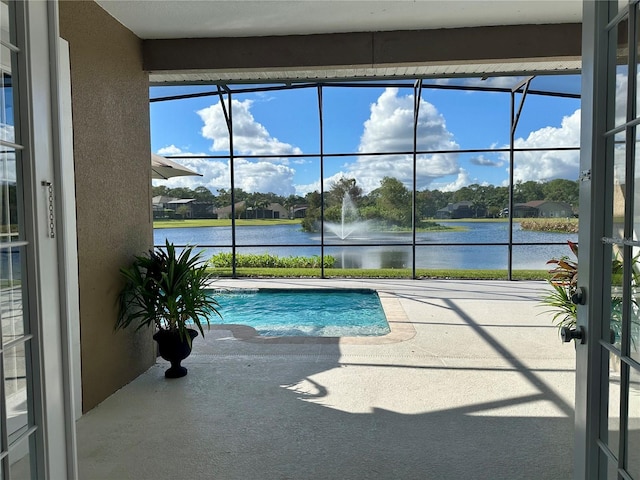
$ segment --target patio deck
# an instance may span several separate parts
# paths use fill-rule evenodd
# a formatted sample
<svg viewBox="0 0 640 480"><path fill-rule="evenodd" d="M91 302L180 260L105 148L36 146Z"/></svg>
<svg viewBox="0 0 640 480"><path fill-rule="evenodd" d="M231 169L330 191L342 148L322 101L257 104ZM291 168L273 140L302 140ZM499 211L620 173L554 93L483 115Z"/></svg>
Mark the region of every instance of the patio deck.
<svg viewBox="0 0 640 480"><path fill-rule="evenodd" d="M563 345L545 310L538 306L544 282L356 280L220 280L215 287L295 287L299 286L376 288L384 297L397 298L399 338L359 340L250 341L228 327L215 328L195 340L193 354L183 363L190 371L184 379L164 380L163 373L167 365L161 358L155 366L82 417L77 423L80 479L96 479L335 480L386 479L400 480L491 479L569 479L572 473L574 381L575 354L573 345Z"/></svg>

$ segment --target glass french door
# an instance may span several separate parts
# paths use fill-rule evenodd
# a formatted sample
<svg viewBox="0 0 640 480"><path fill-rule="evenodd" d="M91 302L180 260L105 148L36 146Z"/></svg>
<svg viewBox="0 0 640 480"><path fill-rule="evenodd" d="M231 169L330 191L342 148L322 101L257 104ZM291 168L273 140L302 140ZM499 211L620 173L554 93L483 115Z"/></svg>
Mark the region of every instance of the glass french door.
<svg viewBox="0 0 640 480"><path fill-rule="evenodd" d="M2 346L0 352L0 372L5 381L0 384L0 414L3 422L0 431L0 471L3 479L18 478L36 478L42 469L42 437L39 430L40 421L35 403L37 379L37 360L28 301L29 283L27 262L29 242L25 227L23 167L25 146L21 132L20 103L20 92L21 84L19 62L24 52L20 45L17 24L20 13L15 11L16 3L3 1L0 5L2 20L0 66L1 83L0 104L0 331Z"/></svg>
<svg viewBox="0 0 640 480"><path fill-rule="evenodd" d="M580 230L579 283L586 293L585 305L578 308L578 324L582 338L576 346L577 369L576 378L576 453L575 478L616 480L640 479L640 191L635 188L636 179L640 178L640 160L638 142L640 135L640 48L640 4L634 0L630 2L609 1L605 2L584 1L583 22L583 103L581 159L581 197L586 203L580 214Z"/></svg>
<svg viewBox="0 0 640 480"><path fill-rule="evenodd" d="M69 388L67 353L65 349L65 319L60 282L65 273L59 265L58 254L64 232L58 217L60 191L56 189L56 158L59 154L59 129L56 61L57 31L57 5L53 2L35 2L0 0L0 339L0 480L25 479L76 478L75 440Z"/></svg>

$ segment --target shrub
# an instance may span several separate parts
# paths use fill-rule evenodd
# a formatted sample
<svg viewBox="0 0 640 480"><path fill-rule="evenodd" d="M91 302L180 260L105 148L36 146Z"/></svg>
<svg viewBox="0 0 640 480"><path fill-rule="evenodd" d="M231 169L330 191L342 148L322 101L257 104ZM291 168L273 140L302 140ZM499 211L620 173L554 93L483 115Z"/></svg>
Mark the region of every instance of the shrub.
<svg viewBox="0 0 640 480"><path fill-rule="evenodd" d="M578 233L579 225L578 219L574 218L553 218L543 219L537 218L535 219L524 219L520 221L520 227L524 230L551 232L572 233Z"/></svg>
<svg viewBox="0 0 640 480"><path fill-rule="evenodd" d="M279 257L279 256L266 253L262 254L236 254L236 267L244 268L321 268L321 257L316 255L310 257L298 256ZM232 267L232 253L218 253L209 260L211 266L218 268L228 268ZM335 263L335 258L331 256L324 256L324 268L332 268Z"/></svg>

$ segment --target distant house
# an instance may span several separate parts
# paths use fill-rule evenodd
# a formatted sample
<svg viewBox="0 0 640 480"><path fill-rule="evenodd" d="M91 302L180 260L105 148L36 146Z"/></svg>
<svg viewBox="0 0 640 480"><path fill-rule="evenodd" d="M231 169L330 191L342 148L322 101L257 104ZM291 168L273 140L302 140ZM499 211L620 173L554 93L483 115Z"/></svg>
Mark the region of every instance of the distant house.
<svg viewBox="0 0 640 480"><path fill-rule="evenodd" d="M294 205L292 209L292 214L293 218L303 218L306 216L306 212L308 208L308 205Z"/></svg>
<svg viewBox="0 0 640 480"><path fill-rule="evenodd" d="M226 206L217 208L214 212L218 219L231 219L231 205ZM236 215L240 212L241 213L245 211L246 207L246 202L244 201L234 203ZM247 217L242 217L245 218Z"/></svg>
<svg viewBox="0 0 640 480"><path fill-rule="evenodd" d="M289 214L286 208L285 208L279 203L271 203L264 212L264 216L259 218L288 218Z"/></svg>
<svg viewBox="0 0 640 480"><path fill-rule="evenodd" d="M514 204L514 218L565 218L574 217L572 206L564 202L538 200L525 203Z"/></svg>
<svg viewBox="0 0 640 480"><path fill-rule="evenodd" d="M256 208L250 205L247 205L246 201L236 202L235 206L236 218L249 219L271 219L288 218L288 212L280 203L271 203L265 208ZM231 206L221 207L215 210L218 219L227 219L231 218Z"/></svg>
<svg viewBox="0 0 640 480"><path fill-rule="evenodd" d="M173 218L177 217L182 218L193 218L193 204L196 199L182 199L165 196L157 196L152 198L153 218Z"/></svg>
<svg viewBox="0 0 640 480"><path fill-rule="evenodd" d="M152 203L154 210L164 208L167 203L173 200L177 200L176 198L167 196L154 196L152 199Z"/></svg>
<svg viewBox="0 0 640 480"><path fill-rule="evenodd" d="M199 202L194 199L183 199L166 196L156 196L152 198L153 219L168 218L216 218L214 211L214 205L209 202Z"/></svg>
<svg viewBox="0 0 640 480"><path fill-rule="evenodd" d="M209 202L200 202L196 201L196 202L191 203L192 211L192 218L197 218L201 219L204 218L213 219L217 218L215 211L215 207L213 203Z"/></svg>
<svg viewBox="0 0 640 480"><path fill-rule="evenodd" d="M538 208L524 203L520 203L518 204L514 204L514 218L538 218L539 214ZM506 212L505 216L508 216L508 209L505 208Z"/></svg>
<svg viewBox="0 0 640 480"><path fill-rule="evenodd" d="M440 219L453 219L470 218L485 217L487 212L485 207L474 207L473 202L467 201L463 201L455 203L450 203L445 207L436 211L435 218Z"/></svg>

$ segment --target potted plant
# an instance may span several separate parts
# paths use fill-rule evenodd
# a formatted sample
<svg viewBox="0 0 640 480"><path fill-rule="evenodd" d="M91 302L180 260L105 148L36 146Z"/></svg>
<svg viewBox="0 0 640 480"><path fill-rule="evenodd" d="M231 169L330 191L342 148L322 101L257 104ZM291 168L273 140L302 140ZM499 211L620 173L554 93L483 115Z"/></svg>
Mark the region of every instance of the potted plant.
<svg viewBox="0 0 640 480"><path fill-rule="evenodd" d="M198 330L204 337L202 323L210 324L210 317L214 315L220 316L218 303L206 289L213 276L208 272L206 263L201 260L201 252L193 254L193 246L186 247L181 253L167 240L164 249L152 249L144 255L136 256L131 266L121 268L120 272L125 277L125 284L119 295L119 311L115 329L120 329L135 324L137 330L152 325L156 328L153 338L157 342L160 356L171 363L171 367L164 373L167 378L178 378L187 374L187 369L179 364L191 353L192 341L198 334Z"/></svg>
<svg viewBox="0 0 640 480"><path fill-rule="evenodd" d="M542 298L542 303L552 309L545 311L553 313L552 321L557 324L559 330L564 327L575 328L577 320L577 306L573 299L577 291L578 259L578 244L568 241L569 247L576 259L576 261L564 256L559 259L550 259L546 264L554 264L555 268L549 271L550 275L548 280L553 290ZM610 342L615 343L620 340L622 325L622 285L623 263L617 255L612 259L611 268L612 294L611 299L610 334ZM640 272L637 268L637 264L640 254L632 258L632 287L637 288L640 284ZM632 319L632 328L636 334L640 325L635 315ZM638 302L634 296L632 300L634 310L638 310ZM635 339L632 335L632 341L635 348Z"/></svg>
<svg viewBox="0 0 640 480"><path fill-rule="evenodd" d="M547 306L552 308L546 311L554 313L552 321L557 324L559 330L564 327L575 328L577 317L577 308L572 299L576 292L577 286L577 282L578 264L577 259L578 253L578 247L576 243L568 241L569 247L577 260L573 260L565 256L547 261L547 264L554 264L555 268L549 271L550 277L548 281L553 290L542 298L542 303Z"/></svg>

